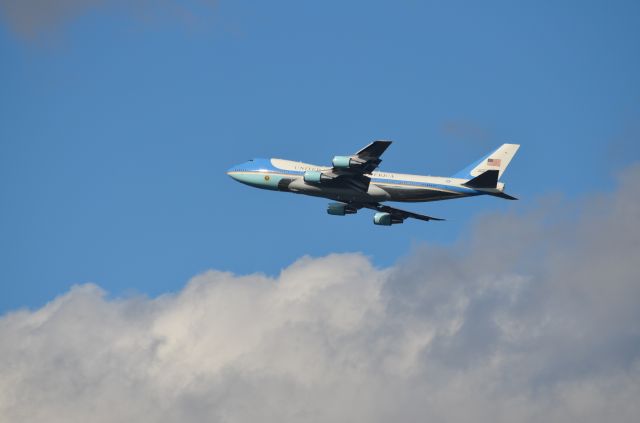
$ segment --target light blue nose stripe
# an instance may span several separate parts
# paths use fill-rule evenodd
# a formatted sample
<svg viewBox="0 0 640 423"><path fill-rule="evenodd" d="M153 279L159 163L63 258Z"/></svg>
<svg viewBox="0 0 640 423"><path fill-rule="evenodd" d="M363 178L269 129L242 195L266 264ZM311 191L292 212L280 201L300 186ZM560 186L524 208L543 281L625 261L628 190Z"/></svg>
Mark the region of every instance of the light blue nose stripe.
<svg viewBox="0 0 640 423"><path fill-rule="evenodd" d="M271 175L267 173L234 172L229 172L229 176L230 176L237 181L254 187L273 190L277 190L278 184L283 177Z"/></svg>

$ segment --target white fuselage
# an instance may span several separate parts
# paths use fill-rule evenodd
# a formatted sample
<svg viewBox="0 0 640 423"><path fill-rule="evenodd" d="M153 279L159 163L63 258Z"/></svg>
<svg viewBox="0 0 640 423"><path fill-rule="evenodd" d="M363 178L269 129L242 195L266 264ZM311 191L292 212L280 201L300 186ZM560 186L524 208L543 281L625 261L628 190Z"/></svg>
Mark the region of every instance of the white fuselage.
<svg viewBox="0 0 640 423"><path fill-rule="evenodd" d="M388 172L375 171L367 175L371 180L366 192L356 188L341 187L330 184L305 182L303 174L307 171L330 171L331 167L321 166L288 160L272 158L274 159L255 159L233 167L226 173L234 179L242 183L259 188L284 191L322 197L343 202L360 202L365 203L390 201L405 202L422 202L458 198L485 194L486 192L464 186L467 179L404 174ZM505 184L499 183L496 190L502 191Z"/></svg>

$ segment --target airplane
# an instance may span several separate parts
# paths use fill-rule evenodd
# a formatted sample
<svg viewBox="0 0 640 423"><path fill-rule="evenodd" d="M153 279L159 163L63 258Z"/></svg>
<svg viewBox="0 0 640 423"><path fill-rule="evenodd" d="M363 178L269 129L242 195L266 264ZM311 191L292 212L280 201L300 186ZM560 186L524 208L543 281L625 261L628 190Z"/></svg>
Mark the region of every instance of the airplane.
<svg viewBox="0 0 640 423"><path fill-rule="evenodd" d="M337 202L328 204L327 214L341 216L355 213L364 208L374 210L373 223L377 225L389 226L403 223L405 219L410 218L426 221L442 219L399 209L381 204L388 201L403 202L426 202L482 195L488 195L511 200L517 200L504 192L505 184L499 180L519 148L519 144L505 144L450 177L425 176L375 171L381 163L381 156L393 141L377 140L350 156L334 156L331 166L322 166L276 158L266 159L253 159L230 168L226 173L236 181L257 188L302 194L330 199Z"/></svg>

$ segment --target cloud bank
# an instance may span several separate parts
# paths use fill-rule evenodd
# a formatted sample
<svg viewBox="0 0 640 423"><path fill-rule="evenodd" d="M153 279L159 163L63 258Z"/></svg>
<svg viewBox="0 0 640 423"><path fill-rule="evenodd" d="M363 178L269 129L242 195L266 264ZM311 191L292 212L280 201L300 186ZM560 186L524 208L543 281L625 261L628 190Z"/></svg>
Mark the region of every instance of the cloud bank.
<svg viewBox="0 0 640 423"><path fill-rule="evenodd" d="M74 0L0 0L0 11L4 19L15 32L23 37L31 39L62 26L82 16L96 11L117 10L126 14L142 18L160 17L179 20L186 23L194 20L195 16L215 6L215 0Z"/></svg>
<svg viewBox="0 0 640 423"><path fill-rule="evenodd" d="M154 298L109 299L97 285L78 285L37 311L15 311L0 318L0 421L5 422L205 422L389 422L485 422L636 421L640 411L640 271L640 165L622 174L616 193L592 196L580 202L550 201L528 215L502 214L487 216L476 223L477 230L456 248L422 247L392 268L379 269L359 253L300 259L275 278L258 275L241 276L213 271L194 277L181 292Z"/></svg>

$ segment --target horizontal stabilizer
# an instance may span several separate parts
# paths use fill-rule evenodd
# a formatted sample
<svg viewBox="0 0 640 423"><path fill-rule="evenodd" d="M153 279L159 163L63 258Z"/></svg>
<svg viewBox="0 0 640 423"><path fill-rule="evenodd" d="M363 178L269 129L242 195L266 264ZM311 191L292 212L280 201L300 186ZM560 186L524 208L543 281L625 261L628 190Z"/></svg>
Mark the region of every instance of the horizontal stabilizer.
<svg viewBox="0 0 640 423"><path fill-rule="evenodd" d="M491 192L487 192L487 194L505 199L512 200L518 200L518 198L511 196L503 192L494 192L496 193Z"/></svg>
<svg viewBox="0 0 640 423"><path fill-rule="evenodd" d="M496 188L498 180L499 172L498 170L488 170L463 184L465 186L472 188Z"/></svg>

